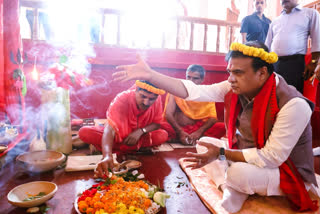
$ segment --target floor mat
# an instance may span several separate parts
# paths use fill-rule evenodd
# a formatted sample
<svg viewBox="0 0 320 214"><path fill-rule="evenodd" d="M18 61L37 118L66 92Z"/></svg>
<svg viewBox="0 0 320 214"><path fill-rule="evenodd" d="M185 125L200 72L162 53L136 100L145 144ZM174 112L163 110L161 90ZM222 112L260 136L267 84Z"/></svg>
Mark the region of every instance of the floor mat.
<svg viewBox="0 0 320 214"><path fill-rule="evenodd" d="M192 186L197 193L200 198L212 213L223 214L228 214L228 212L221 206L222 192L218 190L214 182L208 177L203 169L197 169L193 170L184 167L189 163L187 162L183 162L183 159L180 159L179 162L181 167L187 175ZM249 197L238 214L266 214L264 213L273 214L296 214L300 212L295 212L291 209L288 201L284 197L278 196L272 196L266 197L255 195ZM304 214L311 214L320 213L319 210L315 212L304 212ZM316 175L318 184L320 184L320 176ZM312 195L312 199L316 199L316 197Z"/></svg>
<svg viewBox="0 0 320 214"><path fill-rule="evenodd" d="M88 155L86 156L81 155L77 156L69 156L66 164L65 171L77 171L94 170L96 166L97 163L102 159L102 155ZM114 162L115 163L117 163L116 158L116 154L113 154Z"/></svg>
<svg viewBox="0 0 320 214"><path fill-rule="evenodd" d="M196 145L184 145L180 143L170 143L170 144L174 149L179 148L195 148Z"/></svg>
<svg viewBox="0 0 320 214"><path fill-rule="evenodd" d="M159 146L156 146L152 148L152 152L163 152L172 151L175 149L168 143L164 143Z"/></svg>

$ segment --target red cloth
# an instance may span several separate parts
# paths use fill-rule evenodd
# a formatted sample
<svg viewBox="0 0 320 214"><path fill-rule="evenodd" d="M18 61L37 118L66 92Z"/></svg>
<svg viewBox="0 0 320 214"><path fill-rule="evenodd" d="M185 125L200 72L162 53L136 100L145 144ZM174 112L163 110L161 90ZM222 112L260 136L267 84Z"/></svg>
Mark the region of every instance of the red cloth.
<svg viewBox="0 0 320 214"><path fill-rule="evenodd" d="M273 73L255 98L253 108L251 123L252 132L255 140L256 147L260 149L264 147L265 143L268 138L273 126L276 117L279 110L276 95L276 85L275 76ZM291 160L289 159L279 167L280 173L280 189L284 192L295 209L299 211L306 211L310 210L314 211L318 210L317 201L312 201L306 189L303 181L299 173ZM230 102L230 114L228 120L228 139L230 148L233 148L233 139L235 134L236 120L241 108L241 106L238 100L238 96L230 91L226 97L225 102Z"/></svg>
<svg viewBox="0 0 320 214"><path fill-rule="evenodd" d="M136 103L135 92L135 87L133 87L117 95L110 105L107 114L107 121L110 126L115 130L115 137L113 146L116 150L118 148L123 151L128 150L137 150L143 146L150 146L159 145L160 140L163 144L167 139L168 135L164 130L153 133L153 132L145 134L142 136L136 146L127 146L122 144L122 141L131 133L136 129L145 127L151 123L155 123L159 124L162 120L162 103L160 95L155 102L148 109L144 111L139 110ZM93 136L93 141L85 137L87 135L84 130L88 130L90 129L85 129L81 131L84 127L80 129L79 136L84 142L92 143L96 142L97 136ZM159 140L154 139L158 136ZM95 131L91 132L95 134ZM100 145L101 143L101 137L100 139Z"/></svg>
<svg viewBox="0 0 320 214"><path fill-rule="evenodd" d="M313 82L309 82L311 81L309 80L304 81L303 95L310 100L315 103L316 103L316 95L319 82L316 77ZM307 65L311 62L312 58L312 55L309 49L308 52L305 57L305 64Z"/></svg>
<svg viewBox="0 0 320 214"><path fill-rule="evenodd" d="M4 87L3 86L3 82L0 83L0 110L5 103L5 110L10 120L11 124L18 125L24 121L25 114L24 107L24 98L21 93L21 87L16 85L16 80L13 79L14 70L19 69L23 70L23 65L18 58L18 49L23 59L22 42L20 35L19 12L19 0L4 0L2 9L3 15L3 29L0 29L3 33L3 54L4 63L0 65L4 67L3 71L4 73L3 80L0 73L0 81L4 81ZM12 54L13 58L11 60L10 56ZM12 62L13 59L16 62ZM1 68L0 72L2 72Z"/></svg>
<svg viewBox="0 0 320 214"><path fill-rule="evenodd" d="M82 127L79 131L79 136L81 140L87 143L92 144L99 150L101 151L101 142L103 134L104 127L84 126L86 127ZM147 139L148 140L140 141L142 142L141 147L145 147L156 146L161 144L168 140L168 134L165 130L161 129L158 129L147 134L143 135L143 139L146 135ZM114 152L121 151L136 150L137 147L133 146L128 146L121 144L117 143L119 144L114 144L113 149Z"/></svg>
<svg viewBox="0 0 320 214"><path fill-rule="evenodd" d="M225 126L223 122L217 122L205 132L203 136L205 136L219 138L219 139L225 135L226 131ZM171 139L176 139L177 137L177 135L175 131L171 125L167 122L162 122L160 127L168 132L168 138ZM204 122L202 121L198 121L193 125L189 125L182 127L183 131L189 134L190 134L196 131L201 127L203 126Z"/></svg>

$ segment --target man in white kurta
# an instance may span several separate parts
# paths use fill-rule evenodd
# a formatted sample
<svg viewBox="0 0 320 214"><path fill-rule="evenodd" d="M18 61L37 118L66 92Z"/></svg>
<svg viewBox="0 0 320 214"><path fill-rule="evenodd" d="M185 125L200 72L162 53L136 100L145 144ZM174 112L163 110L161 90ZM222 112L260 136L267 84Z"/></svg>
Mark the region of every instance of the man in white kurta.
<svg viewBox="0 0 320 214"><path fill-rule="evenodd" d="M314 105L302 96L294 87L288 85L281 76L277 75L273 72L273 65L277 60L277 55L269 52L266 46L258 42L248 42L247 45L239 44L232 44L231 49L226 58L228 62L227 70L230 75L227 81L210 85L196 85L190 81L172 78L153 71L141 58L136 65L118 66L120 71L114 74L114 80L125 81L132 79L145 79L174 95L188 100L203 101L225 102L228 131L228 146L222 141L212 138L201 138L198 144L198 153L189 153L187 160L192 163L188 167L197 168L205 166L209 175L223 191L223 198L222 205L228 212L238 212L249 195L257 193L264 196L279 195L286 195L294 205L301 211L314 210L318 208L310 199L307 190L316 190L317 184L314 173L310 119ZM218 161L219 153L224 149L220 149L225 147L225 157L229 163L228 167L224 161ZM289 176L284 173L289 169ZM236 97L236 103L233 103L234 97ZM297 112L300 116L297 122ZM262 125L258 120L262 118ZM231 102L228 95L232 97Z"/></svg>

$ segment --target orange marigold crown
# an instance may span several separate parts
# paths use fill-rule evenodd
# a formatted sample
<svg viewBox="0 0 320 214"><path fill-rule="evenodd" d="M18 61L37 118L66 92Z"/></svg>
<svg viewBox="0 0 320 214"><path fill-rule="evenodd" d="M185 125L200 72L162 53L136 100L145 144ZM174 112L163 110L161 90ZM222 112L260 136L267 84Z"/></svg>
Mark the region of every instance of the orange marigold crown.
<svg viewBox="0 0 320 214"><path fill-rule="evenodd" d="M162 95L166 93L164 90L157 88L144 82L139 81L141 80L136 80L135 84L140 88L144 89L150 92L155 94Z"/></svg>
<svg viewBox="0 0 320 214"><path fill-rule="evenodd" d="M258 48L250 46L249 46L239 43L238 43L235 42L231 44L230 49L230 50L234 51L238 51L243 53L245 55L253 57L257 57L266 62L270 64L272 64L278 61L278 56L276 53L272 52L269 53L262 48Z"/></svg>

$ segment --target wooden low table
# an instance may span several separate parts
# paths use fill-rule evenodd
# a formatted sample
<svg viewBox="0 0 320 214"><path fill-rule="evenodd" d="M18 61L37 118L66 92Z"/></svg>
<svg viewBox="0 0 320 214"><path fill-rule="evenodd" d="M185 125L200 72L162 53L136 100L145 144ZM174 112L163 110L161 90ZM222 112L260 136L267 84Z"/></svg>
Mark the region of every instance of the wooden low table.
<svg viewBox="0 0 320 214"><path fill-rule="evenodd" d="M178 159L185 156L186 151L195 151L194 147L186 149L176 149L171 152L159 152L152 155L135 155L136 159L142 162L142 166L138 172L144 173L147 180L157 185L159 184L171 197L167 201L166 208L161 210L161 214L167 213L174 214L180 213L183 214L191 214L195 213L208 214L210 212L202 202L194 191L189 183L188 179L181 169L179 165ZM76 213L74 207L74 202L77 196L77 193L93 184L93 171L71 172L66 172L62 169L57 170L40 174L33 174L22 172L16 164L13 163L2 169L0 179L0 214L22 214L26 213L26 209L22 208L18 208L13 206L7 202L7 193L16 186L24 183L41 180L55 182L58 186L58 190L54 197L46 203L50 208L47 214L72 214Z"/></svg>

